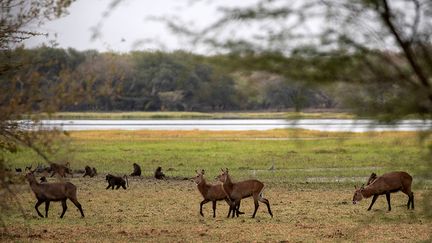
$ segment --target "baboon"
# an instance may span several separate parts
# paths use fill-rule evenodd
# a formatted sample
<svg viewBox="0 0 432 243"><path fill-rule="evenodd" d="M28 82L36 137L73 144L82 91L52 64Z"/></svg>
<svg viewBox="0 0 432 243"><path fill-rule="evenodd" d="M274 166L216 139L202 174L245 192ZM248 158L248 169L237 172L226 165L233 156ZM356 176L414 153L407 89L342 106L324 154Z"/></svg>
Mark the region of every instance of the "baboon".
<svg viewBox="0 0 432 243"><path fill-rule="evenodd" d="M106 176L106 181L108 182L108 186L105 188L108 189L111 187L113 190L115 185L117 190L118 188L119 190L120 186L123 187L126 191L126 185L128 188L128 180L126 175L123 176L123 178L118 176L114 176L114 175L109 174L107 175ZM124 177L125 179L123 179ZM124 180L126 179L126 181Z"/></svg>
<svg viewBox="0 0 432 243"><path fill-rule="evenodd" d="M132 176L141 176L141 169L139 165L135 163L133 163L133 168L134 168L133 172L129 175Z"/></svg>
<svg viewBox="0 0 432 243"><path fill-rule="evenodd" d="M71 170L69 168L69 162L68 162L64 165L53 163L50 164L50 171L52 172L51 177L53 177L56 173L60 175L62 177L66 177L66 174L68 174L72 175Z"/></svg>
<svg viewBox="0 0 432 243"><path fill-rule="evenodd" d="M40 179L40 183L47 183L47 180L45 176L42 176Z"/></svg>
<svg viewBox="0 0 432 243"><path fill-rule="evenodd" d="M88 176L93 177L96 175L96 169L94 167L92 168L88 166L85 166L85 174L82 176L84 177L88 175Z"/></svg>
<svg viewBox="0 0 432 243"><path fill-rule="evenodd" d="M163 172L162 173L162 169L159 165L155 171L154 176L156 179L165 179L165 176Z"/></svg>

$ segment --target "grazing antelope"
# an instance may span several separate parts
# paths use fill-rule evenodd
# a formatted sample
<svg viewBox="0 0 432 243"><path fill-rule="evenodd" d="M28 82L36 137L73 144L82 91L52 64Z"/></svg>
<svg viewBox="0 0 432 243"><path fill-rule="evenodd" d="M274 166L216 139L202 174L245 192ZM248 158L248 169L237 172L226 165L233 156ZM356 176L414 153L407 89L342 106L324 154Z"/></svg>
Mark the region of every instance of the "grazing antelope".
<svg viewBox="0 0 432 243"><path fill-rule="evenodd" d="M67 208L66 200L70 199L79 210L83 218L84 215L81 204L78 202L76 194L76 186L69 182L47 183L38 183L33 173L35 171L31 171L25 175L27 180L28 180L29 184L37 199L38 200L35 205L35 208L39 216L43 218L43 216L37 208L45 201L45 217L48 217L48 213L49 207L51 201L61 201L63 210L61 214L60 218L63 218Z"/></svg>
<svg viewBox="0 0 432 243"><path fill-rule="evenodd" d="M379 195L385 195L388 203L388 211L391 211L390 194L396 192L401 191L408 196L407 208L410 209L414 209L414 195L411 190L412 178L408 173L404 172L391 172L382 175L373 180L370 184L365 187L362 184L362 187L358 189L355 186L355 192L353 198L353 205L360 201L364 198L368 198L373 196L372 201L367 211L371 210L372 207Z"/></svg>
<svg viewBox="0 0 432 243"><path fill-rule="evenodd" d="M203 170L199 172L195 170L196 174L196 176L192 178L204 199L200 204L200 216L204 216L202 211L203 205L211 201L212 201L213 213L213 217L216 217L216 201L218 201L225 200L230 207L229 211L228 216L229 217L231 213L231 202L225 192L222 186L222 184L209 184L205 181L204 176L205 171ZM240 214L245 214L242 212L237 212ZM234 211L233 214L234 216Z"/></svg>
<svg viewBox="0 0 432 243"><path fill-rule="evenodd" d="M222 172L217 178L219 181L223 182L223 186L224 190L232 202L230 209L233 213L232 217L234 217L234 213L240 205L241 199L246 198L252 196L254 200L255 209L252 218L254 218L258 209L259 205L258 201L266 204L268 209L269 214L273 217L270 207L269 201L261 195L264 188L264 184L258 180L252 179L239 182L236 183L232 182L231 178L228 172L228 168L227 167L225 171L221 168Z"/></svg>

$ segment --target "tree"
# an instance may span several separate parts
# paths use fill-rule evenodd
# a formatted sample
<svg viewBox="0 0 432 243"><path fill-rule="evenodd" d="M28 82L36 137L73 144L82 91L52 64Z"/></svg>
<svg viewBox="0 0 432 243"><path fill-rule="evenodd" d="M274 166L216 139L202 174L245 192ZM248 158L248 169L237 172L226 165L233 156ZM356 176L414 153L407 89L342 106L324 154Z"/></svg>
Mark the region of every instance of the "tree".
<svg viewBox="0 0 432 243"><path fill-rule="evenodd" d="M63 137L64 133L55 130L51 131L46 131L35 129L40 125L38 116L42 113L50 114L59 110L64 107L94 96L98 91L92 88L92 78L84 74L80 74L82 78L79 82L75 82L77 75L75 71L82 63L86 57L71 49L67 51L60 49L48 48L44 47L34 50L25 50L20 46L25 39L44 34L32 31L32 26L57 18L66 14L66 9L74 1L70 0L49 0L45 1L33 0L26 1L18 0L0 1L0 115L0 190L3 194L0 198L0 215L6 215L8 207L14 198L14 192L9 186L13 177L7 165L7 153L19 153L22 147L30 148L38 156L47 162L51 162L51 156L58 148L54 142Z"/></svg>
<svg viewBox="0 0 432 243"><path fill-rule="evenodd" d="M397 119L413 113L430 118L432 106L432 89L430 84L432 76L432 50L430 24L432 20L432 2L425 0L401 0L397 1L379 0L326 0L292 1L288 4L282 0L268 1L264 0L247 7L232 7L221 8L222 17L209 26L197 30L196 26L191 27L177 20L173 22L168 19L164 20L173 31L190 38L194 43L209 44L223 52L229 51L231 56L223 61L231 61L232 65L245 69L262 70L283 75L288 79L314 83L344 83L365 93L383 87L390 87L394 98L379 102L372 101L374 97L373 93L368 96L373 104L361 102L354 107L360 114L383 115L390 119ZM390 102L407 95L411 99L405 104L396 104L393 109L388 109ZM225 35L234 29L241 30L244 26L248 26L248 32L239 31L235 34Z"/></svg>

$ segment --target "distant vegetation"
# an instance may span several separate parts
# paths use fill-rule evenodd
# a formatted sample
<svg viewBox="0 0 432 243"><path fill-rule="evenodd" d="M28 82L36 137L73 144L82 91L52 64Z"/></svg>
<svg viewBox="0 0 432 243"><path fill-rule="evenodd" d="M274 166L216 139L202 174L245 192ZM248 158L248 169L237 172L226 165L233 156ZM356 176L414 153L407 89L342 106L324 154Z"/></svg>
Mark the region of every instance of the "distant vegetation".
<svg viewBox="0 0 432 243"><path fill-rule="evenodd" d="M29 89L33 82L40 89L37 95L42 100L48 96L72 93L76 96L68 103L68 98L62 99L61 111L221 111L244 110L271 110L275 111L289 109L300 111L306 108L333 108L342 106L330 87L313 85L263 71L247 71L235 70L227 57L206 57L179 51L171 53L155 52L133 52L125 54L101 53L92 50L86 51L43 47L36 49L18 49L8 52L2 52L1 63L20 64L19 71L1 77L14 80L14 89ZM38 110L51 104L38 105L36 100L33 109ZM298 69L295 64L286 68ZM81 93L84 97L75 97ZM8 90L12 87L2 87Z"/></svg>
<svg viewBox="0 0 432 243"><path fill-rule="evenodd" d="M212 112L171 112L169 111L165 112L159 111L157 112L60 112L52 114L37 114L38 118L45 119L51 118L52 119L131 119L301 119L351 119L355 117L353 114L341 112L321 112L317 111L303 112Z"/></svg>

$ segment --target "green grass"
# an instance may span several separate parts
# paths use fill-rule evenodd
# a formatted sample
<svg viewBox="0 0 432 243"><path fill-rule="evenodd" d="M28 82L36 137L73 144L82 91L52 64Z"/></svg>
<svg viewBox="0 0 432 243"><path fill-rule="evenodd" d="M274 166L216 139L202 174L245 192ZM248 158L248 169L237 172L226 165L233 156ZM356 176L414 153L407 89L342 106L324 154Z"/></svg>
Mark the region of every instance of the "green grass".
<svg viewBox="0 0 432 243"><path fill-rule="evenodd" d="M96 131L72 132L63 149L53 157L60 161L70 161L73 169L82 168L87 164L96 167L100 173L96 178L83 178L79 175L66 179L78 186L78 198L83 206L86 218L82 219L72 203L68 202L68 210L64 219L58 219L61 209L60 203L51 203L49 219L38 218L34 208L35 198L27 185L15 185L19 203L10 203L11 207L3 217L7 231L0 231L0 242L43 241L55 242L64 241L91 242L119 241L124 242L207 242L236 241L245 242L350 241L370 242L423 241L431 240L430 206L431 182L420 183L421 171L425 171L426 145L420 143L417 134L406 132L359 133L330 133L296 130L274 130L270 131L219 132L197 131ZM195 169L206 169L206 177L209 182L225 167L229 168L234 179L257 178L266 184L264 195L270 201L275 218L270 218L263 204L258 211L257 218L251 219L254 204L250 198L242 201L242 210L247 214L235 219L226 219L227 205L223 202L218 203L217 218L211 218L211 203L204 205L204 219L199 214L199 204L202 199L193 182L181 179L193 177ZM407 197L401 193L392 194L392 211L387 213L385 197L379 197L372 211L366 211L371 199L364 200L357 205L352 205L353 184L364 183L371 172L382 173L395 170L405 170L413 175L416 206L414 211L406 210ZM104 174L109 172L121 175L131 173L133 161L140 164L144 174L143 178L131 178L128 190L105 190ZM7 155L12 168L40 162L32 151L21 150L19 155ZM165 181L152 180L151 176L156 166L162 166L170 179ZM273 163L276 170L268 170ZM16 205L22 205L22 213Z"/></svg>
<svg viewBox="0 0 432 243"><path fill-rule="evenodd" d="M49 115L47 114L39 114L37 118L44 119L50 118L51 119L298 119L302 118L321 119L349 119L354 118L354 115L342 112L219 112L215 113L199 112L60 112Z"/></svg>
<svg viewBox="0 0 432 243"><path fill-rule="evenodd" d="M372 171L382 173L391 170L406 170L415 172L414 168L424 165L423 150L415 133L368 133L364 134L348 133L325 133L296 130L277 130L264 132L215 132L193 131L101 131L75 132L71 133L69 145L53 157L56 161L70 161L73 168L82 168L86 165L94 166L102 173L126 174L131 172L133 163L139 163L149 177L157 166L162 166L169 175L187 177L196 169L205 169L211 173L216 173L222 168L231 168L236 176L243 178L254 176L282 182L314 180L330 180L321 178L325 177L347 182L364 180ZM23 167L31 163L44 163L32 152L24 149L18 156L10 155L9 159L15 163L9 167ZM268 170L273 165L276 170Z"/></svg>

